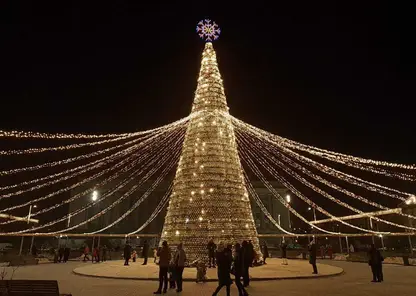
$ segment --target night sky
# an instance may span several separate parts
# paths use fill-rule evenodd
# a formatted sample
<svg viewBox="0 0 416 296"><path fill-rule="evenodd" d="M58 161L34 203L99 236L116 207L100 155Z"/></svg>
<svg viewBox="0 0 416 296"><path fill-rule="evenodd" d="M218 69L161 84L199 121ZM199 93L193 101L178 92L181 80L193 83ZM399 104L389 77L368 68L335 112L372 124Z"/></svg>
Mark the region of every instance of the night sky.
<svg viewBox="0 0 416 296"><path fill-rule="evenodd" d="M250 6L217 6L212 2L204 2L198 7L194 5L161 4L145 7L137 1L127 4L116 0L112 6L97 5L67 6L57 1L45 4L10 1L2 6L0 86L1 105L0 128L35 131L100 133L144 130L172 122L189 114L200 64L201 53L204 45L195 32L196 23L201 19L208 17L217 21L224 32L215 45L231 114L249 123L274 133L305 143L354 155L400 162L416 163L415 144L414 87L415 83L414 24L408 8L387 6L378 2L347 7L298 3L270 6L258 1L250 2Z"/></svg>

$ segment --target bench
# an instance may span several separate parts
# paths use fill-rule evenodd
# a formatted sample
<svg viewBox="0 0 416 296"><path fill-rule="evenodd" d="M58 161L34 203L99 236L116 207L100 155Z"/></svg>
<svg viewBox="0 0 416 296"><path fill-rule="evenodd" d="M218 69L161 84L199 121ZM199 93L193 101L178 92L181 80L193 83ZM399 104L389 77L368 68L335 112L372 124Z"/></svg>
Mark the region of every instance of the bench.
<svg viewBox="0 0 416 296"><path fill-rule="evenodd" d="M5 281L0 281L0 295L4 294L10 296L60 296L59 289L57 281L47 280L7 280Z"/></svg>

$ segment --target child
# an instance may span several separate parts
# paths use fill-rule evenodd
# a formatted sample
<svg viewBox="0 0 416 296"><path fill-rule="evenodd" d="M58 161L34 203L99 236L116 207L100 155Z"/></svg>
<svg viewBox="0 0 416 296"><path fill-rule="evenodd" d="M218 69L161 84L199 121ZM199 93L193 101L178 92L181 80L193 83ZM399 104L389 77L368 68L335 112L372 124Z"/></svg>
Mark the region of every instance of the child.
<svg viewBox="0 0 416 296"><path fill-rule="evenodd" d="M132 258L133 262L136 262L137 254L136 250L134 250L132 254Z"/></svg>
<svg viewBox="0 0 416 296"><path fill-rule="evenodd" d="M171 289L175 289L176 287L175 270L175 265L173 259L170 263L168 270L169 280L169 288Z"/></svg>
<svg viewBox="0 0 416 296"><path fill-rule="evenodd" d="M206 275L206 273L207 269L205 263L201 260L196 263L197 273L196 283L203 282L205 282L207 278Z"/></svg>

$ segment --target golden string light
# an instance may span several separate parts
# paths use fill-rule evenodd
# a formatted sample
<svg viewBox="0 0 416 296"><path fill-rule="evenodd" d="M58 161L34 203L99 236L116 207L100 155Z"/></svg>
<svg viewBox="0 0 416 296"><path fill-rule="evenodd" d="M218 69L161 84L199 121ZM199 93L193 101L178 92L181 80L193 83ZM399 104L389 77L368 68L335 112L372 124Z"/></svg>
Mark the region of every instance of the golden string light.
<svg viewBox="0 0 416 296"><path fill-rule="evenodd" d="M416 175L398 172L388 171L384 169L375 168L375 167L367 165L367 166L362 163L358 161L357 162L352 160L353 156L350 158L343 158L324 153L313 149L309 149L299 145L295 142L270 133L255 127L243 122L237 118L233 117L233 122L239 125L241 125L255 132L259 136L274 142L278 145L283 146L294 149L304 151L309 153L326 159L335 162L348 166L360 169L365 171L369 171L373 173L380 174L386 176L408 181L416 181ZM410 165L395 164L395 167L391 166L393 168L409 169L414 165ZM386 162L382 162L386 164Z"/></svg>
<svg viewBox="0 0 416 296"><path fill-rule="evenodd" d="M264 152L267 151L271 152L268 147L258 145L257 143L249 142L248 138L243 136L242 139L243 142L248 143L245 147L249 150L253 145L259 149L255 151L260 151L264 156L263 160L267 159L278 166L288 174L299 181L306 186L312 189L316 192L320 194L335 203L354 212L365 215L364 212L334 197L318 187L314 185L298 174L289 168L269 153ZM362 197L340 187L326 180L304 168L298 165L285 156L281 154L279 156L285 160L285 162L301 171L311 177L326 185L327 186L337 190L347 195L371 205L375 207L387 210L391 209L370 201ZM396 223L376 217L373 217L374 220L393 226L406 229L412 230L416 230L416 228ZM371 216L367 216L368 219Z"/></svg>
<svg viewBox="0 0 416 296"><path fill-rule="evenodd" d="M45 133L26 131L18 131L14 130L12 131L8 131L0 130L0 137L25 138L55 139L87 139L108 138L133 137L150 133L165 129L173 126L177 124L181 124L189 120L189 116L176 121L169 124L145 131L141 131L129 133L113 134L75 134L53 133Z"/></svg>
<svg viewBox="0 0 416 296"><path fill-rule="evenodd" d="M102 186L115 179L120 175L128 171L142 161L153 155L148 165L141 167L128 176L131 177L127 183L125 181L118 184L123 184L122 187L126 185L132 178L138 174L140 174L151 165L155 163L159 154L154 154L161 151L158 148L166 149L170 145L175 138L171 136L168 141L161 143L164 145L155 147L149 146L145 148L150 150L146 152L136 153L114 166L102 171L95 175L79 182L69 187L67 187L39 198L37 198L25 203L0 210L0 213L23 207L44 200L53 196L72 189L99 177L126 164L128 164L124 168L94 186L79 193L70 198L52 206L40 210L31 214L31 217L42 214L74 201L77 199L90 193L96 188ZM8 220L10 221L0 222L0 225L13 223L15 220ZM180 133L177 141L181 140L183 134L183 130L181 135ZM117 191L120 188L116 185Z"/></svg>
<svg viewBox="0 0 416 296"><path fill-rule="evenodd" d="M48 227L68 219L68 217L73 217L83 212L94 205L104 200L109 196L116 192L125 186L139 175L143 173L146 169L151 168L141 179L118 199L114 202L108 207L104 209L99 213L100 215L108 211L110 207L112 208L118 204L129 196L133 193L162 167L169 158L172 158L171 151L169 150L163 154L163 156L154 166L152 161L146 166L137 170L132 174L130 174L130 178L121 182L114 188L108 191L102 195L97 200L86 205L81 208L74 211L60 218L50 222L32 228L26 229L20 231L10 232L10 234L15 234L31 232ZM93 217L82 222L70 228L66 228L65 230L70 230L76 228L97 218L99 216L95 215ZM179 145L172 147L175 149L179 149ZM180 144L180 141L175 142ZM58 232L50 232L53 233L60 233Z"/></svg>

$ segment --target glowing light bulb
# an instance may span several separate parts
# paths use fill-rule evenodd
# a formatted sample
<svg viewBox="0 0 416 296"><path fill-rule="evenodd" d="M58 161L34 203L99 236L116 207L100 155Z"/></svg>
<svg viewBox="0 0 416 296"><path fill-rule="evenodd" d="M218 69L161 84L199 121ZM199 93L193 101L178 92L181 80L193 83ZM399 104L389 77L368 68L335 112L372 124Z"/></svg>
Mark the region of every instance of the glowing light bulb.
<svg viewBox="0 0 416 296"><path fill-rule="evenodd" d="M191 195L194 195L195 193L195 191L191 191Z"/></svg>
<svg viewBox="0 0 416 296"><path fill-rule="evenodd" d="M222 234L223 233L226 231L222 230Z"/></svg>
<svg viewBox="0 0 416 296"><path fill-rule="evenodd" d="M203 217L199 217L199 221L203 221Z"/></svg>
<svg viewBox="0 0 416 296"><path fill-rule="evenodd" d="M192 198L189 199L191 203L193 200Z"/></svg>
<svg viewBox="0 0 416 296"><path fill-rule="evenodd" d="M203 193L206 191L202 190L200 192L201 194L205 194Z"/></svg>
<svg viewBox="0 0 416 296"><path fill-rule="evenodd" d="M204 185L202 182L200 185L201 188L205 186Z"/></svg>
<svg viewBox="0 0 416 296"><path fill-rule="evenodd" d="M189 222L189 218L186 218L185 221L185 223L188 223Z"/></svg>
<svg viewBox="0 0 416 296"><path fill-rule="evenodd" d="M212 192L215 190L212 188L211 187L209 191Z"/></svg>
<svg viewBox="0 0 416 296"><path fill-rule="evenodd" d="M204 214L205 214L205 212L202 208L201 213Z"/></svg>
<svg viewBox="0 0 416 296"><path fill-rule="evenodd" d="M194 171L193 176L196 176L196 173Z"/></svg>
<svg viewBox="0 0 416 296"><path fill-rule="evenodd" d="M207 143L203 142L202 145L205 146L206 144Z"/></svg>
<svg viewBox="0 0 416 296"><path fill-rule="evenodd" d="M247 228L249 228L249 225L247 224L244 226Z"/></svg>
<svg viewBox="0 0 416 296"><path fill-rule="evenodd" d="M166 236L167 232L167 231L165 231L164 233Z"/></svg>
<svg viewBox="0 0 416 296"><path fill-rule="evenodd" d="M201 165L200 168L203 169L204 167L205 166Z"/></svg>
<svg viewBox="0 0 416 296"><path fill-rule="evenodd" d="M177 229L175 233L177 235L179 235L180 233Z"/></svg>
<svg viewBox="0 0 416 296"><path fill-rule="evenodd" d="M196 165L198 162L198 160L195 160Z"/></svg>

